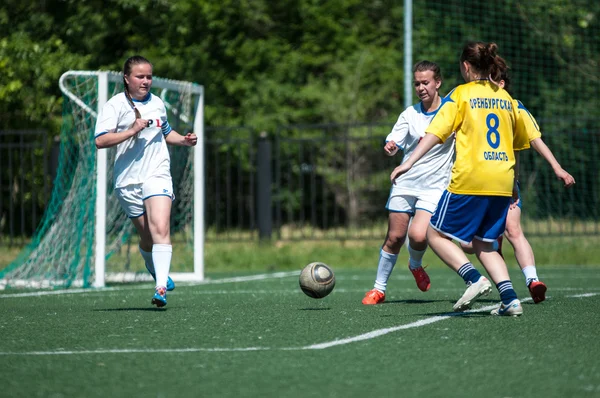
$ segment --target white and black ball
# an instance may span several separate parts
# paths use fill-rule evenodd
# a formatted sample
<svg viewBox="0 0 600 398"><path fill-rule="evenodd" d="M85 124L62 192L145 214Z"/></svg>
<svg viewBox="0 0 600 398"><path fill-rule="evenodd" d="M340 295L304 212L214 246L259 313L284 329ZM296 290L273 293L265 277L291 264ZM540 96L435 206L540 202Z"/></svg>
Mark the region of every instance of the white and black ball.
<svg viewBox="0 0 600 398"><path fill-rule="evenodd" d="M302 291L308 296L317 299L323 298L330 294L335 285L335 276L333 270L327 265L321 262L314 262L307 265L302 271L299 278L299 284Z"/></svg>

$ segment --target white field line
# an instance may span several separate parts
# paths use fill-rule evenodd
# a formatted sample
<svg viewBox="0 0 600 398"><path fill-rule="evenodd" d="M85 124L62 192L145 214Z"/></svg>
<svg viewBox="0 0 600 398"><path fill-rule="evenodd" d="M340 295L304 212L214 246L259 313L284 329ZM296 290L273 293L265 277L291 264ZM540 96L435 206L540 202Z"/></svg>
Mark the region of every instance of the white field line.
<svg viewBox="0 0 600 398"><path fill-rule="evenodd" d="M53 291L49 291L9 294L0 295L0 299L27 297L35 297L53 295L78 294L93 294L101 292L107 293L110 295L121 294L126 290L137 290L142 289L147 290L148 286L132 286L125 288L82 289L76 289ZM198 290L185 293L191 295L255 295L268 294L297 295L303 293L298 289L225 289L221 290ZM367 289L355 289L337 288L333 291L338 294L364 294ZM552 288L551 290L555 292L573 292L587 290L583 288ZM393 288L394 294L411 293L415 293L415 288ZM455 288L435 288L437 292L457 293L459 291ZM566 296L569 297L590 297L599 294L600 293L586 293L582 295ZM173 295L178 294L177 290L169 294ZM427 299L424 295L421 299L425 300ZM415 301L420 298L415 296ZM219 280L219 283L226 283ZM389 298L393 299L394 295ZM298 285L294 283L294 286Z"/></svg>
<svg viewBox="0 0 600 398"><path fill-rule="evenodd" d="M128 290L147 289L147 286L128 286L124 287L118 287L78 289L67 289L44 291L9 294L1 294L0 299L26 297L30 297L54 295L74 294L107 292ZM274 279L295 276L299 275L299 271L292 271L288 272L281 272L246 276L209 280L203 282L191 283L181 283L182 286L205 285L231 283L236 283L261 280Z"/></svg>
<svg viewBox="0 0 600 398"><path fill-rule="evenodd" d="M421 327L447 319L469 313L486 312L498 307L495 304L483 307L470 310L460 313L449 313L437 316L427 318L414 322L393 327L375 330L370 332L355 336L312 345L295 347L249 347L227 348L189 348L157 349L105 349L73 351L60 350L52 351L10 352L0 352L0 356L45 356L68 355L83 355L116 354L147 353L153 354L160 353L183 353L206 352L237 352L260 351L288 351L319 350L341 345L345 345L353 343L372 339L401 330ZM523 300L523 302L532 300L529 297Z"/></svg>
<svg viewBox="0 0 600 398"><path fill-rule="evenodd" d="M583 293L585 294L570 295L566 297L573 298L579 298L592 297L600 294L600 293Z"/></svg>

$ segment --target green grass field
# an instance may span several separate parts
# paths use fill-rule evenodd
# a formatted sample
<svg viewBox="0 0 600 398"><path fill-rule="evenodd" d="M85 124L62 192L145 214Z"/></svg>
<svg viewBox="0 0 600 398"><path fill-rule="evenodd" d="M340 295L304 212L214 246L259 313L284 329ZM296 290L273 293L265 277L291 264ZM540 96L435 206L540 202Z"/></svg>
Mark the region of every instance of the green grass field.
<svg viewBox="0 0 600 398"><path fill-rule="evenodd" d="M497 292L477 302L472 313L452 314L452 305L465 288L459 276L440 266L428 267L433 286L427 294L417 290L409 271L398 265L389 284L387 303L376 306L362 306L361 298L374 282L375 269L336 269L337 285L332 294L321 301L306 297L298 288L297 271L261 274L211 274L206 284L180 285L169 295L166 309L153 309L149 303L153 290L151 284L123 285L100 290L34 291L9 290L0 294L0 355L2 362L0 382L3 397L337 397L589 397L600 396L600 312L600 269L596 267L539 267L539 272L549 287L547 301L536 305L530 301L520 272L511 275L526 312L519 318L496 318L488 313L499 300Z"/></svg>

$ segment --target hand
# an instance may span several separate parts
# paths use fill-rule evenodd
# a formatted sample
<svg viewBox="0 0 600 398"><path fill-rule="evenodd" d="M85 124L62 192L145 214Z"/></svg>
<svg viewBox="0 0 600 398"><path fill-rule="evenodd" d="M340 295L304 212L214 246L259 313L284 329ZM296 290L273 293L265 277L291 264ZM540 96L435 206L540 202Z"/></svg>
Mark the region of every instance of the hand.
<svg viewBox="0 0 600 398"><path fill-rule="evenodd" d="M148 120L139 118L137 119L136 119L131 128L132 128L138 133L145 128L148 127Z"/></svg>
<svg viewBox="0 0 600 398"><path fill-rule="evenodd" d="M564 183L564 187L569 187L575 184L575 180L568 172L561 168L561 169L556 172L555 173L558 179L560 180Z"/></svg>
<svg viewBox="0 0 600 398"><path fill-rule="evenodd" d="M509 208L510 210L515 209L518 205L520 201L519 196L518 183L519 182L515 181L513 188L511 200Z"/></svg>
<svg viewBox="0 0 600 398"><path fill-rule="evenodd" d="M409 166L408 168L406 162L401 165L396 167L392 172L390 176L390 177L392 184L395 184L395 180L399 177L407 172L410 168Z"/></svg>
<svg viewBox="0 0 600 398"><path fill-rule="evenodd" d="M196 134L192 133L189 133L184 136L184 145L187 146L195 146L197 143L197 138Z"/></svg>
<svg viewBox="0 0 600 398"><path fill-rule="evenodd" d="M389 141L385 144L384 149L385 153L389 156L391 156L395 155L398 151L398 147L394 141Z"/></svg>

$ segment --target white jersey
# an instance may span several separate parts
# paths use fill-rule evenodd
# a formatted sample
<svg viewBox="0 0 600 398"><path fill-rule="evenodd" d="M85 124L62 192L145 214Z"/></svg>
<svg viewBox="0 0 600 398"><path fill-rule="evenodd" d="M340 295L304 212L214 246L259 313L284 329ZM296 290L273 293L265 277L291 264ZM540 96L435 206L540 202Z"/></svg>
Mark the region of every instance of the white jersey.
<svg viewBox="0 0 600 398"><path fill-rule="evenodd" d="M435 146L413 165L409 171L396 179L389 196L400 195L411 195L418 196L423 194L432 195L441 195L448 185L454 158L454 135L445 142ZM425 135L426 130L437 111L425 113L421 102L405 109L399 117L391 132L386 138L386 142L394 141L404 153L403 163L410 157L420 141Z"/></svg>
<svg viewBox="0 0 600 398"><path fill-rule="evenodd" d="M142 101L132 100L141 114L141 118L149 120L151 124L136 135L117 145L115 162L114 166L115 188L119 188L134 184L144 183L148 177L158 175L170 175L170 158L165 138L172 130L167 120L166 108L162 100L151 93ZM102 108L97 119L95 131L95 137L105 134L119 133L130 128L135 120L135 112L123 92L111 98Z"/></svg>

